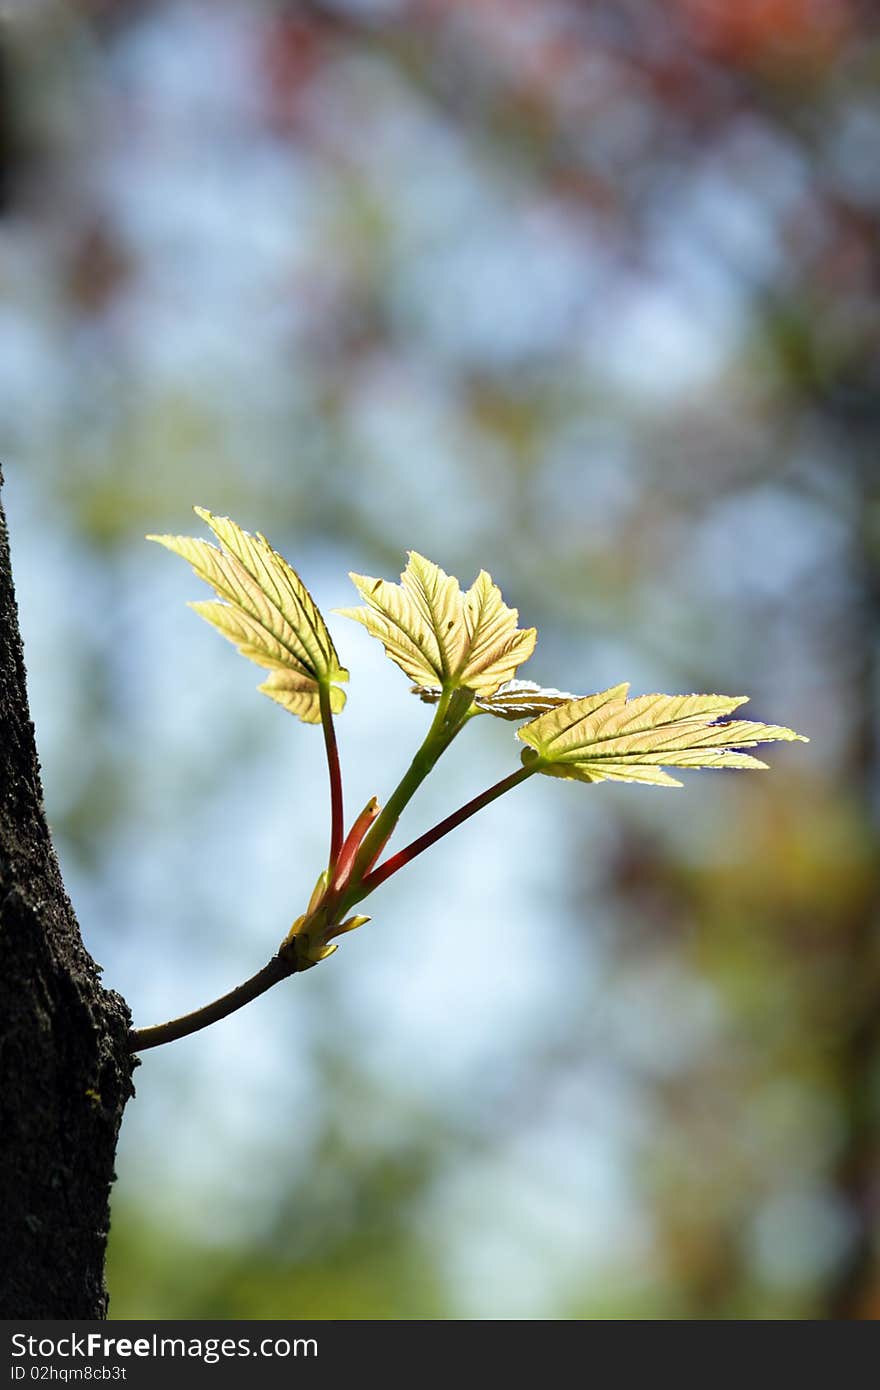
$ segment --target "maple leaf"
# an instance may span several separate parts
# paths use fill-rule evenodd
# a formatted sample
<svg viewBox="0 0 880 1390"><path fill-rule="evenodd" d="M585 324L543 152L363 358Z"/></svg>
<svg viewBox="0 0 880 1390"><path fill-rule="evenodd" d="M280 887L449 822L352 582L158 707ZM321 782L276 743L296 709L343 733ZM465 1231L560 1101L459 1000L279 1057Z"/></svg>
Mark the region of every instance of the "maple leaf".
<svg viewBox="0 0 880 1390"><path fill-rule="evenodd" d="M532 654L536 639L536 629L517 629L518 611L505 606L500 591L486 572L481 570L470 589L462 594L458 581L416 552L411 552L400 584L352 573L350 577L368 606L334 610L341 615L354 619L382 641L387 654L422 690L438 686L441 690L471 689L479 696L492 695Z"/></svg>
<svg viewBox="0 0 880 1390"><path fill-rule="evenodd" d="M307 723L320 723L320 688L326 687L333 712L342 710L346 696L336 683L348 681L348 672L342 667L322 616L298 575L260 533L252 536L228 518L216 517L200 506L193 509L219 539L221 547L197 538L167 535L147 536L188 561L199 578L211 585L221 601L197 601L188 605L238 647L242 654L273 673L258 689Z"/></svg>
<svg viewBox="0 0 880 1390"><path fill-rule="evenodd" d="M517 731L517 737L530 746L521 754L524 765L540 760L539 772L589 782L612 780L670 786L683 785L663 770L666 766L678 768L767 768L757 757L735 750L770 741L809 740L788 728L744 720L725 720L747 697L650 694L627 700L628 684L622 684L599 693L570 701L548 711Z"/></svg>
<svg viewBox="0 0 880 1390"><path fill-rule="evenodd" d="M492 694L476 697L473 703L474 712L485 712L510 721L527 718L532 719L546 711L576 699L576 695L551 688L544 688L531 681L513 679L504 683ZM418 694L423 703L433 704L438 702L442 693L442 686L412 686L412 693Z"/></svg>

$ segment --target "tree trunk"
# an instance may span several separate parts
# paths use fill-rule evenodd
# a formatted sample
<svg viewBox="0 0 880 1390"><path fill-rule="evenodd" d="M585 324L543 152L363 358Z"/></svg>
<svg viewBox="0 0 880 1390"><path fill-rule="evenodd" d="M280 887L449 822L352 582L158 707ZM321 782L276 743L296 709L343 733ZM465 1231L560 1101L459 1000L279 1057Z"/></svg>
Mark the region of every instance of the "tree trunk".
<svg viewBox="0 0 880 1390"><path fill-rule="evenodd" d="M131 1093L132 1061L125 1042L130 1019L124 999L100 986L100 969L84 948L76 919L62 882L44 814L38 762L30 719L4 512L0 500L0 1214L0 1316L7 1318L104 1318L108 1307L103 1272L115 1151L122 1112Z"/></svg>

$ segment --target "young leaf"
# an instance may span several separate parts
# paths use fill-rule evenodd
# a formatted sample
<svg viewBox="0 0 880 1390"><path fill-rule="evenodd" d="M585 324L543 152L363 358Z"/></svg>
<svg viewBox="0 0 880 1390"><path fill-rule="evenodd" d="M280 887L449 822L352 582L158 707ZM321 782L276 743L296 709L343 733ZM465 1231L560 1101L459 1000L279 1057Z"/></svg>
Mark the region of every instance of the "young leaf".
<svg viewBox="0 0 880 1390"><path fill-rule="evenodd" d="M321 686L328 688L331 708L336 713L345 705L345 695L335 683L347 681L349 672L342 668L323 618L298 575L262 535L251 536L228 518L217 517L199 506L193 510L211 528L220 542L220 547L198 538L166 535L147 536L187 560L197 575L211 586L222 600L193 602L190 606L238 647L240 653L273 673L258 689L308 723L320 723L319 692Z"/></svg>
<svg viewBox="0 0 880 1390"><path fill-rule="evenodd" d="M399 584L353 573L350 577L368 606L335 610L359 622L383 642L387 655L421 688L439 687L444 690L467 688L482 696L494 693L534 651L536 629L517 629L518 612L505 606L499 590L485 571L480 572L470 589L463 595L456 579L416 552L411 552Z"/></svg>
<svg viewBox="0 0 880 1390"><path fill-rule="evenodd" d="M475 712L486 712L507 720L533 719L544 712L576 699L576 695L551 688L542 688L534 682L514 679L506 682L493 694L475 697L473 708ZM416 693L424 703L433 704L438 702L442 693L442 687L412 686L412 693Z"/></svg>
<svg viewBox="0 0 880 1390"><path fill-rule="evenodd" d="M517 731L517 737L530 746L521 755L525 765L540 759L538 771L554 776L590 782L613 780L672 786L682 785L663 770L665 766L680 768L766 768L766 764L754 757L734 750L770 741L809 740L787 728L743 720L723 720L747 698L710 695L669 696L654 694L627 700L627 683L599 693L558 706Z"/></svg>
<svg viewBox="0 0 880 1390"><path fill-rule="evenodd" d="M302 722L315 724L321 722L317 688L313 680L293 670L278 670L273 672L257 689L299 718ZM337 686L332 684L329 688L330 706L333 714L340 714L346 703L346 693Z"/></svg>

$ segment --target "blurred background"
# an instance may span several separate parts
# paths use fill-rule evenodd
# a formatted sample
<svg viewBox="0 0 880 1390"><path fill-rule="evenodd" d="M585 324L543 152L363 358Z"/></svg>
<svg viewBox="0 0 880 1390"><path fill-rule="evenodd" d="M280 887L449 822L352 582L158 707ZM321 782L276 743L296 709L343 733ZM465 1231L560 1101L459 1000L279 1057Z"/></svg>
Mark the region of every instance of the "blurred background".
<svg viewBox="0 0 880 1390"><path fill-rule="evenodd" d="M497 803L381 889L370 926L345 939L334 960L205 1033L145 1055L123 1126L110 1246L111 1313L120 1318L872 1318L880 1316L880 957L877 932L877 620L880 609L880 258L880 23L874 6L847 0L328 0L324 3L5 0L3 12L1 451L22 625L50 822L87 944L142 1026L196 1007L262 965L305 902L327 850L327 796L321 736L254 693L261 676L184 606L205 595L185 564L141 540L146 531L201 532L193 502L265 532L298 568L324 611L355 601L347 570L396 577L413 546L467 582L486 566L541 638L523 677L585 693L628 678L634 689L749 694L749 716L794 725L813 742L769 749L770 774L687 773L685 791L538 780ZM357 625L329 620L352 686L338 727L349 811L392 789L431 715ZM472 724L409 810L408 840L518 763L511 724Z"/></svg>

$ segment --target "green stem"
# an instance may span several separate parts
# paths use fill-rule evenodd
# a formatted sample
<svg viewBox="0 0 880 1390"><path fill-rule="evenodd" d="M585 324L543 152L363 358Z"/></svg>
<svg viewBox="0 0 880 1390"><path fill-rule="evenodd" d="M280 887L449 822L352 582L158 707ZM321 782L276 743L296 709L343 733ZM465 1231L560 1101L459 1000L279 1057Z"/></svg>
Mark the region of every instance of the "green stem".
<svg viewBox="0 0 880 1390"><path fill-rule="evenodd" d="M404 807L466 721L468 713L459 711L447 720L452 691L444 693L427 736L403 778L362 842L349 879L350 885L333 904L341 916L342 906L359 902L395 872L477 812L540 769L539 760L517 770L477 796L393 856L372 873L367 872L389 838ZM129 1031L129 1051L140 1052L195 1033L228 1016L297 971L296 959L277 954L256 974L220 998L188 1014L156 1026ZM341 828L341 784L338 777L339 767L331 721L324 722L331 776L331 789L334 812L334 843L337 823ZM334 854L338 860L342 836ZM372 809L369 802L362 818Z"/></svg>
<svg viewBox="0 0 880 1390"><path fill-rule="evenodd" d="M496 799L531 776L538 768L530 765L522 767L470 801L392 856L363 880L361 887L364 897L388 878L451 831Z"/></svg>
<svg viewBox="0 0 880 1390"><path fill-rule="evenodd" d="M343 842L344 830L343 793L340 767L330 697L330 687L322 683L319 687L320 714L323 728L330 783L331 807L331 835L329 864L331 871L337 860Z"/></svg>
<svg viewBox="0 0 880 1390"><path fill-rule="evenodd" d="M236 1011L282 980L295 972L296 966L276 955L256 974L220 998L188 1014L160 1025L129 1031L129 1051L138 1052L173 1041L198 1031Z"/></svg>
<svg viewBox="0 0 880 1390"><path fill-rule="evenodd" d="M404 809L465 722L466 713L458 713L453 719L448 719L450 705L457 692L445 690L439 700L434 718L422 744L413 758L409 767L365 837L355 859L348 881L350 886L344 893L341 901L343 910L363 897L362 881L391 836Z"/></svg>

